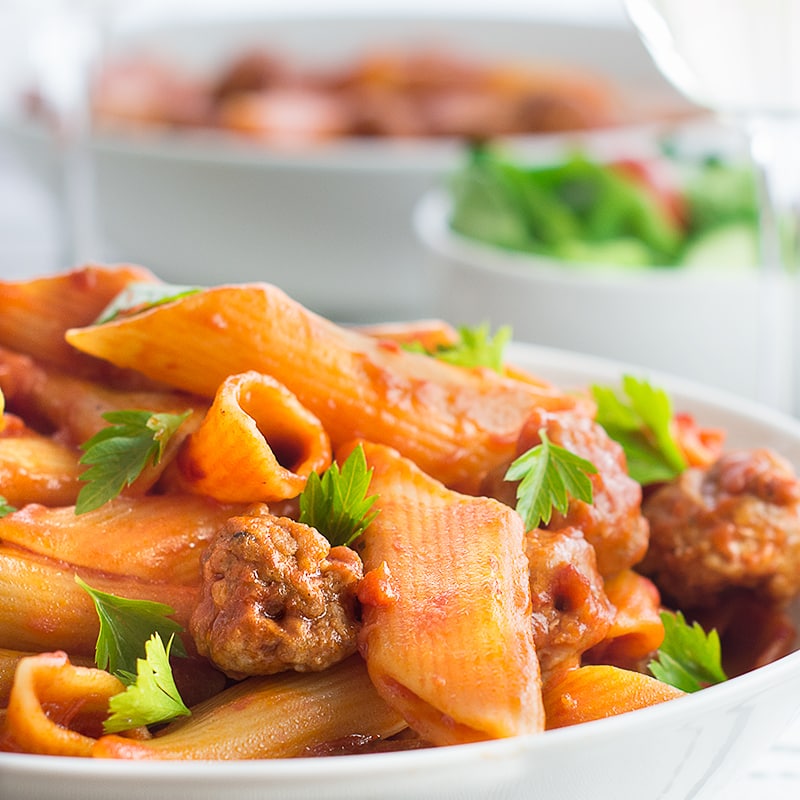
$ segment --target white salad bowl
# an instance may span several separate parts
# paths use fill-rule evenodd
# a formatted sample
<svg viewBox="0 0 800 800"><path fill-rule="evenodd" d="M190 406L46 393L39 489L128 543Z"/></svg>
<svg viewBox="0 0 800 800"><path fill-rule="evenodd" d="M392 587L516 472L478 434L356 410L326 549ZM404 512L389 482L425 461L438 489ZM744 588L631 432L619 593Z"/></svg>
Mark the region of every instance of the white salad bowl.
<svg viewBox="0 0 800 800"><path fill-rule="evenodd" d="M422 317L430 310L430 290L423 251L414 236L410 220L415 201L462 158L463 144L453 140L390 141L374 139L336 141L310 150L280 150L211 131L132 132L98 130L91 138L99 245L94 260L143 263L170 282L206 285L227 281L265 280L276 283L308 307L338 321L372 321ZM334 13L298 14L267 9L244 16L143 18L119 31L113 41L115 55L145 52L205 75L253 44L275 49L303 63L342 63L375 48L432 45L477 59L533 60L574 66L605 77L623 93L635 96L642 105L642 123L570 136L537 136L533 148L547 154L573 140L628 150L632 138L639 146L666 109L684 114L691 110L660 77L633 31L619 24L541 19L532 14L448 12ZM38 122L12 116L3 123L5 137L55 186L58 176L50 135Z"/></svg>
<svg viewBox="0 0 800 800"><path fill-rule="evenodd" d="M512 251L473 240L450 228L450 200L446 192L438 189L428 192L415 208L414 223L417 237L426 250L433 296L433 314L455 324L511 325L514 339L615 359L664 371L754 399L759 399L759 374L757 354L758 269L739 266L728 269L724 263L687 267L635 267L570 263L539 255Z"/></svg>
<svg viewBox="0 0 800 800"><path fill-rule="evenodd" d="M475 744L393 753L247 762L134 762L0 754L0 795L6 800L205 800L226 796L255 800L406 800L410 798L437 800L560 800L591 797L600 800L676 800L722 798L737 776L742 776L795 719L800 711L800 652L794 652L768 665L691 695L607 719L528 736ZM740 399L655 372L647 376L670 393L675 409L693 413L699 424L725 428L729 447L771 446L800 468L800 422ZM631 366L546 348L514 345L508 358L565 388L583 387L596 382L613 385Z"/></svg>

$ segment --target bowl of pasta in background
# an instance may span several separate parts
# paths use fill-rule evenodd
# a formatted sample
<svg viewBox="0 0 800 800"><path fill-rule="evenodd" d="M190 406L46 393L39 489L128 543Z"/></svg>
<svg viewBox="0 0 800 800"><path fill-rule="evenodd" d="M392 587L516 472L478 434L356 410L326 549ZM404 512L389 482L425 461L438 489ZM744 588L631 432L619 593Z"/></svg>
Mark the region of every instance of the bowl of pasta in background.
<svg viewBox="0 0 800 800"><path fill-rule="evenodd" d="M477 800L491 797L521 800L534 796L543 800L585 797L619 800L707 798L730 797L725 791L781 734L800 711L800 652L794 652L770 664L684 697L614 717L538 734L488 742L393 753L241 762L165 762L88 759L0 753L0 795L13 800L104 800L111 794L119 800L209 799L227 795L275 800L355 800L379 797ZM772 447L800 469L800 422L726 394L654 372L648 376L669 392L676 408L693 414L700 424L725 428L730 447ZM507 359L568 390L596 383L611 384L633 368L619 363L536 346L513 345Z"/></svg>
<svg viewBox="0 0 800 800"><path fill-rule="evenodd" d="M554 117L572 111L591 114L589 98L608 83L608 104L624 96L623 110L583 121L585 127L532 135L543 158L569 141L589 141L598 148L626 149L648 146L650 129L694 113L659 76L634 33L625 26L509 13L407 12L316 15L250 11L250 17L214 15L137 20L115 33L111 55L119 60L143 58L140 72L153 73L168 96L149 103L143 78L124 74L106 99L92 138L98 242L93 258L147 264L167 280L188 285L259 279L276 282L312 309L340 321L377 321L425 316L430 310L430 286L422 252L409 223L415 201L461 156L462 136L407 132L402 110L393 112L400 135L378 135L364 122L362 135L336 135L336 114L323 103L283 92L278 109L256 105L231 111L234 121L225 129L191 122L206 101L193 94L200 79L209 80L239 56L256 47L322 71L377 54L365 68L374 84L400 80L405 52L424 52L418 83L438 72L467 71L479 62L540 63L553 70L564 68L566 77L550 76L567 94L574 83L575 97L566 97ZM43 121L14 115L4 123L6 137L51 186L58 185L58 163ZM254 130L272 114L288 118L282 135L272 136ZM315 124L325 129L317 136L306 135ZM505 81L510 86L519 79L511 70ZM483 121L496 119L496 113L482 113ZM447 107L465 106L457 96Z"/></svg>

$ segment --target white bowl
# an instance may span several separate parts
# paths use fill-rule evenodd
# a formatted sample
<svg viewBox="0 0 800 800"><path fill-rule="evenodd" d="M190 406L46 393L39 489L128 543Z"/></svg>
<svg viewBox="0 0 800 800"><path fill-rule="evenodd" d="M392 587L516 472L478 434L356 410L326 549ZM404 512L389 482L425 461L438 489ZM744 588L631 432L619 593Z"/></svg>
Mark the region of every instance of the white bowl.
<svg viewBox="0 0 800 800"><path fill-rule="evenodd" d="M714 797L751 767L796 717L800 706L800 652L795 652L767 666L686 697L608 719L512 739L428 750L356 756L245 762L133 762L0 754L0 796L7 800L141 800L215 800L223 796L261 800L397 800L484 800L488 798L554 800L591 797L600 800L682 800ZM676 408L693 413L700 424L726 427L730 446L772 446L800 468L800 422L744 401L655 373L650 377L670 392ZM508 358L565 388L615 382L630 367L544 348L514 346Z"/></svg>
<svg viewBox="0 0 800 800"><path fill-rule="evenodd" d="M417 236L426 249L433 288L433 313L455 324L510 324L515 339L626 361L678 375L752 399L759 399L760 377L757 348L758 269L725 269L725 265L691 268L641 268L572 264L541 256L509 251L470 239L453 231L449 226L450 200L442 190L432 190L416 205L414 220ZM787 281L783 297L789 297L792 290Z"/></svg>
<svg viewBox="0 0 800 800"><path fill-rule="evenodd" d="M461 156L461 145L453 141L340 141L312 152L286 153L212 134L130 135L98 131L90 144L95 166L98 229L105 246L93 256L102 261L123 260L144 264L171 282L204 284L262 279L277 283L307 306L337 320L375 321L425 316L430 309L430 291L422 248L415 240L410 220L414 204ZM633 31L621 25L557 21L507 12L495 18L483 13L409 14L398 12L363 15L267 13L244 18L191 21L179 18L153 25L142 22L117 34L115 46L118 54L144 48L193 69L210 71L251 43L270 47L301 60L343 62L378 44L438 43L456 52L491 58L556 61L579 66L604 75L651 108L691 109L661 78ZM57 178L52 161L45 171L49 138L44 131L17 119L6 125L6 134L52 182ZM648 125L565 138L629 150L631 138L644 147ZM535 144L543 154L563 145L565 137L543 136Z"/></svg>

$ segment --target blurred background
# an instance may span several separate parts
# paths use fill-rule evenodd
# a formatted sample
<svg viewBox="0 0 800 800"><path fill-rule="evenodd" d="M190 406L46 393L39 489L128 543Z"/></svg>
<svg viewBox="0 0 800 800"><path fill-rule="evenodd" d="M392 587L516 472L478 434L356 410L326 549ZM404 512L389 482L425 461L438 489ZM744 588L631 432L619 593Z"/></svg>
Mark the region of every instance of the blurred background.
<svg viewBox="0 0 800 800"><path fill-rule="evenodd" d="M0 275L23 278L91 261L140 263L172 283L195 285L254 280L272 281L315 311L342 322L369 322L437 316L456 324L511 325L516 339L609 357L686 377L751 398L758 394L755 318L752 309L757 257L754 183L738 137L673 90L653 64L618 0L495 0L491 2L270 2L266 0L123 2L111 0L3 0L0 20Z"/></svg>

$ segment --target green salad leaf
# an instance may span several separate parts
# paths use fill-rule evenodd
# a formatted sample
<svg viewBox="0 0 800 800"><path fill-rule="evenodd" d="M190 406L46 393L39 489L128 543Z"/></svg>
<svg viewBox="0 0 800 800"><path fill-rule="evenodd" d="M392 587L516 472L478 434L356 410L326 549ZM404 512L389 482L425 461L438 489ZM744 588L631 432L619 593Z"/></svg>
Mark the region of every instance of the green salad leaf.
<svg viewBox="0 0 800 800"><path fill-rule="evenodd" d="M686 692L694 692L711 685L726 681L727 677L721 665L721 646L717 631L713 629L707 634L700 624L695 622L690 626L680 611L674 613L662 611L660 615L665 627L665 637L655 659L647 666L654 677Z"/></svg>
<svg viewBox="0 0 800 800"><path fill-rule="evenodd" d="M592 483L588 476L598 471L592 463L551 442L542 428L539 432L541 443L527 451L512 462L505 475L505 479L511 481L518 480L516 509L522 517L527 530L531 530L543 523L549 523L554 507L563 514L567 511L570 496L588 503L593 501Z"/></svg>
<svg viewBox="0 0 800 800"><path fill-rule="evenodd" d="M158 464L162 457L167 443L180 426L191 414L191 409L180 414L158 413L145 410L122 410L104 413L103 418L111 425L101 430L80 447L85 451L79 463L91 465L80 477L86 484L79 493L76 503L75 513L80 514L96 509L115 497L127 486L133 483L149 463Z"/></svg>
<svg viewBox="0 0 800 800"><path fill-rule="evenodd" d="M620 399L612 388L596 385L592 387L592 393L597 404L597 422L605 429L609 436L620 444L625 452L629 474L640 484L645 485L671 480L686 468L687 463L673 435L671 426L673 415L671 400L665 391L630 375L624 375L622 383L623 391L627 399Z"/></svg>
<svg viewBox="0 0 800 800"><path fill-rule="evenodd" d="M110 716L104 721L104 732L111 733L168 721L179 716L190 716L191 712L184 703L175 684L169 661L169 653L174 640L171 635L165 648L159 633L155 633L145 642L145 657L136 660L135 674L130 675L125 691L110 698L109 703Z"/></svg>
<svg viewBox="0 0 800 800"><path fill-rule="evenodd" d="M373 469L368 469L363 448L359 443L350 454L340 469L335 461L320 477L316 472L311 473L299 498L300 515L299 521L315 528L328 539L332 546L351 544L377 516L378 511L370 511L378 496L367 496Z"/></svg>

